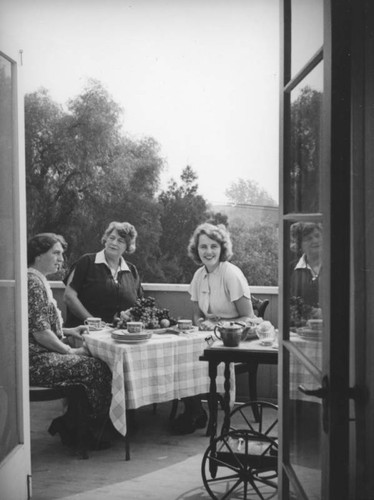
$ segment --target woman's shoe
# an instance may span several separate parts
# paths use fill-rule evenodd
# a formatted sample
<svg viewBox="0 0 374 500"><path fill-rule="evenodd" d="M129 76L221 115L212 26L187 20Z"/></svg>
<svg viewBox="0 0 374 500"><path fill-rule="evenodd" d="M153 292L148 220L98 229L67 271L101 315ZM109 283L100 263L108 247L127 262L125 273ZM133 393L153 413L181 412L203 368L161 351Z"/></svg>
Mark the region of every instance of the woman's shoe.
<svg viewBox="0 0 374 500"><path fill-rule="evenodd" d="M71 435L66 427L66 426L62 417L58 417L53 420L48 429L48 431L53 437L57 432L60 436L60 438L63 445L68 446L73 446L74 444L74 436Z"/></svg>
<svg viewBox="0 0 374 500"><path fill-rule="evenodd" d="M186 413L182 413L173 421L172 426L173 431L177 434L181 435L193 433L196 429L198 427L196 427L194 419L190 415Z"/></svg>
<svg viewBox="0 0 374 500"><path fill-rule="evenodd" d="M195 419L195 424L196 428L200 428L201 429L205 428L208 420L207 414L205 410L202 410L202 413L198 416L193 418Z"/></svg>
<svg viewBox="0 0 374 500"><path fill-rule="evenodd" d="M206 427L207 421L207 415L204 409L199 415L192 415L188 413L182 413L174 420L173 425L173 430L178 434L188 434L193 433L197 428L201 429Z"/></svg>

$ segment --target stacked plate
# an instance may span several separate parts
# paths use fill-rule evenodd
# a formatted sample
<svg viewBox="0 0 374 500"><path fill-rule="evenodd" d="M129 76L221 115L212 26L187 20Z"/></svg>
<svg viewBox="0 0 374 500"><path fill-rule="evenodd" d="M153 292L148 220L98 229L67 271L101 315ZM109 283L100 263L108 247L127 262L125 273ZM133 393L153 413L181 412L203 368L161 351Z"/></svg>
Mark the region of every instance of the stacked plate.
<svg viewBox="0 0 374 500"><path fill-rule="evenodd" d="M145 332L131 333L126 330L116 330L111 333L112 338L118 342L129 343L142 343L146 342L152 337L152 333L150 332Z"/></svg>
<svg viewBox="0 0 374 500"><path fill-rule="evenodd" d="M306 340L320 340L322 335L322 331L306 327L301 327L296 329L297 334L302 338Z"/></svg>

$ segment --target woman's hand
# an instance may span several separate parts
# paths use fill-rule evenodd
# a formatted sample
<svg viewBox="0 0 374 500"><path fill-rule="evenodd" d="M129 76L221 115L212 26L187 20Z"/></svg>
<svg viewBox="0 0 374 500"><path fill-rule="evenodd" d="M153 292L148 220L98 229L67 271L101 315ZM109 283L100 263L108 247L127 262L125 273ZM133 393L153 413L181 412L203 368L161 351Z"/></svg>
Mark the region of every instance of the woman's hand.
<svg viewBox="0 0 374 500"><path fill-rule="evenodd" d="M89 331L89 327L85 325L81 325L76 327L70 328L64 328L64 334L68 337L73 337L82 340L82 335L87 333L88 335Z"/></svg>
<svg viewBox="0 0 374 500"><path fill-rule="evenodd" d="M208 319L206 319L202 321L199 321L198 325L198 329L201 331L210 331L214 330L215 326L217 325L217 321L213 321Z"/></svg>

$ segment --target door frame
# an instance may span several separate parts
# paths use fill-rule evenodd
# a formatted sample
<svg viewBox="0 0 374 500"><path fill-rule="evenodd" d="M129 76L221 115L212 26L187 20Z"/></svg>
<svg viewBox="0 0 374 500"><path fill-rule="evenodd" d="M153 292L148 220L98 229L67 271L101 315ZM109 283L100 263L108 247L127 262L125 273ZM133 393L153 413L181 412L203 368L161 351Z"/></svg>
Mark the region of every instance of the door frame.
<svg viewBox="0 0 374 500"><path fill-rule="evenodd" d="M10 62L11 66L13 116L14 120L13 127L14 147L13 160L14 185L6 188L13 189L14 197L13 197L15 252L15 279L3 284L15 287L15 307L16 327L15 336L17 365L16 367L17 413L16 417L19 436L19 442L0 464L0 476L1 494L8 500L23 500L31 497L31 457L30 434L29 381L28 334L27 283L27 247L25 167L24 112L24 105L23 94L21 90L19 65L17 61L21 55L20 51L12 47L7 47L2 43L1 56ZM5 239L10 235L2 235Z"/></svg>
<svg viewBox="0 0 374 500"><path fill-rule="evenodd" d="M320 185L324 240L323 248L324 284L322 292L322 305L324 324L322 377L328 379L326 423L328 431L322 431L322 475L321 498L326 499L347 499L349 494L349 359L350 293L350 231L351 209L350 203L351 129L351 93L350 50L351 2L347 0L324 0L324 38L322 54L324 79L322 116L323 118ZM284 250L289 248L289 236L284 228L286 220L311 220L314 214L286 214L286 195L287 183L285 172L290 159L288 149L290 124L286 111L289 107L290 96L286 89L291 79L291 0L282 0L280 11L281 50L280 87L280 231L281 243L279 277L282 285L279 303L280 339L279 368L280 457L278 482L280 499L288 498L290 482L301 498L306 498L289 463L289 432L287 426L289 419L289 367L290 351L287 345L289 330L288 318L289 280ZM306 61L299 75L301 81L311 68Z"/></svg>

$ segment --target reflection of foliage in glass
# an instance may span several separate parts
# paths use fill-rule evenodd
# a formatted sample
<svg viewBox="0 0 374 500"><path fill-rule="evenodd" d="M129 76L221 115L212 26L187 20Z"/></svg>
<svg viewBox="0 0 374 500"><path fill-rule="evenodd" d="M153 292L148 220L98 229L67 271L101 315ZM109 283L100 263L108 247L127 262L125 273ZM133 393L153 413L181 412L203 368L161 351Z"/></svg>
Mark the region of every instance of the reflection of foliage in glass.
<svg viewBox="0 0 374 500"><path fill-rule="evenodd" d="M298 327L305 325L308 320L314 317L314 310L315 308L308 304L305 304L302 297L296 297L294 296L290 298L290 325Z"/></svg>
<svg viewBox="0 0 374 500"><path fill-rule="evenodd" d="M291 195L290 200L295 205L291 208L295 211L306 211L315 212L319 211L319 202L318 198L319 182L320 142L322 93L312 89L308 85L302 89L298 98L292 103L291 110L291 159L290 182Z"/></svg>

